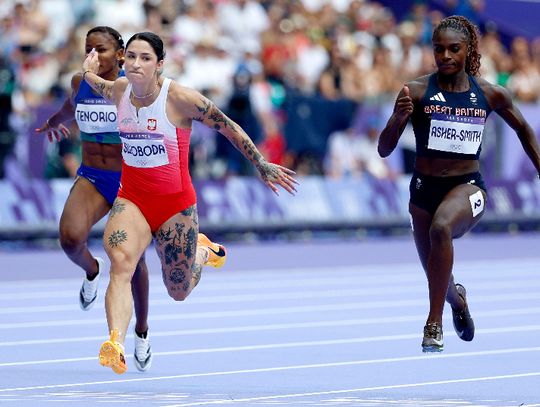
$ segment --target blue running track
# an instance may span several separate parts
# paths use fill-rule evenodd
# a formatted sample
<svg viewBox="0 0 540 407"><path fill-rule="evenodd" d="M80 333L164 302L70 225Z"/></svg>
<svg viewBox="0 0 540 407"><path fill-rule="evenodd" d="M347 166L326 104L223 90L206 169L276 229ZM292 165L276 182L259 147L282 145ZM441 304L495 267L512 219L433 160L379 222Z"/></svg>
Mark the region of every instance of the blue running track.
<svg viewBox="0 0 540 407"><path fill-rule="evenodd" d="M126 343L128 373L119 376L98 364L97 351L107 335L103 301L107 278L101 280L99 303L87 313L80 310L77 298L83 274L59 251L0 251L0 405L13 406L297 406L371 406L496 407L540 406L540 234L497 235L472 235L456 241L455 279L467 288L470 309L477 328L474 342L462 342L453 332L450 308L445 308L445 351L437 355L422 354L420 346L428 306L426 282L410 238L385 238L356 241L277 242L228 245L229 261L223 269L205 269L201 282L186 302L176 303L166 295L154 249L146 251L151 274L150 332L155 361L147 373L139 373L132 364L133 336L129 331ZM104 255L98 246L94 252Z"/></svg>

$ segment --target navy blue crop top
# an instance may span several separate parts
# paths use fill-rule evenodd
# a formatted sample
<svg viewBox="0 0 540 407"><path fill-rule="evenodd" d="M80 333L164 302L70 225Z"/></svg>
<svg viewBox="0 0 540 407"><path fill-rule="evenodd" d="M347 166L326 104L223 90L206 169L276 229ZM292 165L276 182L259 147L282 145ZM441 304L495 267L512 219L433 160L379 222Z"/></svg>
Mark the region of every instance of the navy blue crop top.
<svg viewBox="0 0 540 407"><path fill-rule="evenodd" d="M419 103L415 104L411 119L416 141L416 153L418 157L461 159L465 160L478 159L480 155L485 122L491 111L489 104L483 92L474 77L469 75L470 89L464 92L448 92L439 88L436 74L432 74L429 78L428 86L426 91Z"/></svg>

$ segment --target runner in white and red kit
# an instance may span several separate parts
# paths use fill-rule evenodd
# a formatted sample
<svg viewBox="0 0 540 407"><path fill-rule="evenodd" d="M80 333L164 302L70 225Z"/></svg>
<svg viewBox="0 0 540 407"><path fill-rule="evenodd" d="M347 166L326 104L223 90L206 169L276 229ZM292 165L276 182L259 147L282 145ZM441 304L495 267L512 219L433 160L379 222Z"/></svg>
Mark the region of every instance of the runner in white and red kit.
<svg viewBox="0 0 540 407"><path fill-rule="evenodd" d="M105 98L116 104L123 156L121 186L105 228L104 246L111 263L110 278L105 305L110 338L102 344L99 355L100 363L118 373L126 372L123 343L131 315L130 283L139 257L153 239L162 265L163 280L170 296L179 301L184 300L200 280L202 265L222 266L226 253L223 246L213 243L199 231L195 193L188 168L188 155L192 121L196 120L222 133L258 170L263 181L277 194L278 184L291 194L295 192L294 172L281 166L267 162L241 127L226 116L209 100L198 92L161 76L165 54L162 39L154 33L142 32L131 37L126 46L125 59L125 77L110 82L96 75L99 70L99 60L95 51L90 52L83 65L83 79L95 90Z"/></svg>

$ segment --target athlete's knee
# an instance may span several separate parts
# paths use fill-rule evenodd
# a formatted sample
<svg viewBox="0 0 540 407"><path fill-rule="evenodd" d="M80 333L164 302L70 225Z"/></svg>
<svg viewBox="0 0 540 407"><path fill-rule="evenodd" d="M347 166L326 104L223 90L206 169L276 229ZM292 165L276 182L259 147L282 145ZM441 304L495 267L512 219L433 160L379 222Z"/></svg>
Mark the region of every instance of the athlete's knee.
<svg viewBox="0 0 540 407"><path fill-rule="evenodd" d="M186 300L190 293L190 291L188 290L174 290L168 289L168 293L171 298L178 302Z"/></svg>
<svg viewBox="0 0 540 407"><path fill-rule="evenodd" d="M184 301L189 295L192 289L190 280L185 279L187 280L177 281L173 283L166 284L167 291L170 297L176 301Z"/></svg>
<svg viewBox="0 0 540 407"><path fill-rule="evenodd" d="M136 263L132 255L125 251L120 248L106 248L106 252L109 258L111 265L111 275L115 275L119 277L124 278L131 279L135 271Z"/></svg>
<svg viewBox="0 0 540 407"><path fill-rule="evenodd" d="M450 224L442 220L434 219L432 223L429 232L431 244L445 242L452 239L452 230Z"/></svg>
<svg viewBox="0 0 540 407"><path fill-rule="evenodd" d="M78 232L73 229L65 228L61 228L59 236L60 244L63 250L67 253L75 253L81 249L86 243L86 236L83 234Z"/></svg>
<svg viewBox="0 0 540 407"><path fill-rule="evenodd" d="M187 298L191 291L191 276L187 274L180 270L176 270L176 272L168 273L164 273L164 280L169 296L176 301L183 301Z"/></svg>

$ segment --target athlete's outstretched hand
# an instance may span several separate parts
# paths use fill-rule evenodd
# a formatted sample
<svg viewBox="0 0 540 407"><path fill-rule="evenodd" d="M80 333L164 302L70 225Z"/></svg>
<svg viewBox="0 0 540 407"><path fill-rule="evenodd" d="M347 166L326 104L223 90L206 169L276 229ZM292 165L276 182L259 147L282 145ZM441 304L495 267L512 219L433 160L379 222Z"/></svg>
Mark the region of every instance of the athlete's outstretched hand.
<svg viewBox="0 0 540 407"><path fill-rule="evenodd" d="M279 185L292 195L294 195L296 191L295 184L299 184L293 176L295 172L285 167L272 163L263 160L257 167L263 181L276 195L279 195L277 186L275 184Z"/></svg>
<svg viewBox="0 0 540 407"><path fill-rule="evenodd" d="M403 88L398 97L396 103L395 113L404 119L409 117L412 113L414 107L412 99L410 95L410 90L408 86L404 84Z"/></svg>
<svg viewBox="0 0 540 407"><path fill-rule="evenodd" d="M39 128L35 128L35 132L39 134L40 133L47 132L47 136L50 142L53 142L53 136L58 142L63 138L67 138L70 136L70 132L68 128L62 124L60 124L57 126L51 126L48 119L44 125Z"/></svg>

